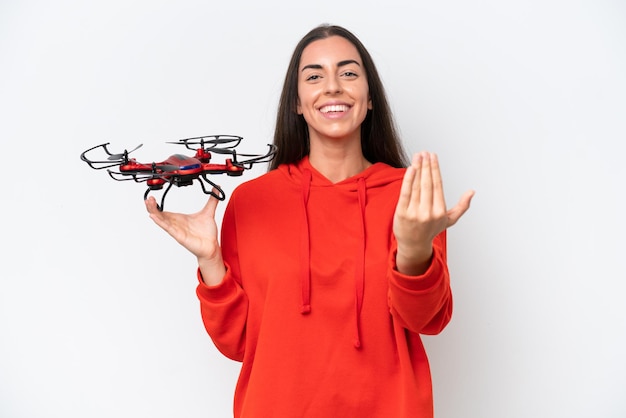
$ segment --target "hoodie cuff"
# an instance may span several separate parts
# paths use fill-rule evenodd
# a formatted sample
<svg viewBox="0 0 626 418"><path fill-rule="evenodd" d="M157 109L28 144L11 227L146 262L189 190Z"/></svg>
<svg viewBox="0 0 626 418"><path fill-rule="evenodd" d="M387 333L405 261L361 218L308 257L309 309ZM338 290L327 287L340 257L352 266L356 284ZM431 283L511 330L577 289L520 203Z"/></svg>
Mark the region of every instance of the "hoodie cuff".
<svg viewBox="0 0 626 418"><path fill-rule="evenodd" d="M197 269L197 278L199 282L197 288L197 292L198 296L208 301L216 303L223 302L233 298L237 293L237 285L230 274L230 267L225 262L226 270L226 274L223 279L222 282L216 285L212 286L207 285L203 280L200 268Z"/></svg>
<svg viewBox="0 0 626 418"><path fill-rule="evenodd" d="M392 279L401 287L414 291L422 291L427 290L435 286L444 276L444 271L443 264L439 248L435 247L433 249L433 255L427 270L422 275L416 276L409 276L398 271L395 260L396 260L397 249L396 248L391 252L390 263Z"/></svg>

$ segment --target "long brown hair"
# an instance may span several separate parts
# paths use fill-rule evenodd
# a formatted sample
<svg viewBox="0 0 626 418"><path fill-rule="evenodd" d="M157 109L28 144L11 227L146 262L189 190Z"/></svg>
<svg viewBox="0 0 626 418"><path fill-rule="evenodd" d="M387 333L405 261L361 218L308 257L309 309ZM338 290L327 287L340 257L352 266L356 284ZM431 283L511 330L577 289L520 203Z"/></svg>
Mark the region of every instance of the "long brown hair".
<svg viewBox="0 0 626 418"><path fill-rule="evenodd" d="M274 137L274 144L277 148L277 154L270 164L269 170L275 169L282 164L296 163L309 153L309 145L308 128L303 116L298 114L297 110L298 96L298 70L303 50L312 42L334 36L340 36L346 39L354 45L361 57L368 81L369 92L373 107L368 113L361 127L361 146L364 157L372 163L382 162L394 167L406 167L408 160L397 134L392 114L390 110L383 85L372 58L367 50L356 36L343 27L332 25L320 25L305 35L296 46L287 69L282 92L280 97Z"/></svg>

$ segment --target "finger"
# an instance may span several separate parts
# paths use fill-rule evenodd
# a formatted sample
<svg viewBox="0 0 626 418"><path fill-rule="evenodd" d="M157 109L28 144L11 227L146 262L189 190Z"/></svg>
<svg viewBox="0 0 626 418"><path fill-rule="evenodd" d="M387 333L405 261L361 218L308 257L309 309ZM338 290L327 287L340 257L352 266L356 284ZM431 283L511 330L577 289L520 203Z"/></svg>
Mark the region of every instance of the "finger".
<svg viewBox="0 0 626 418"><path fill-rule="evenodd" d="M414 164L413 164L407 168L402 181L399 199L398 202L397 207L402 209L404 212L409 205L411 199L412 189L416 174L416 170Z"/></svg>
<svg viewBox="0 0 626 418"><path fill-rule="evenodd" d="M456 206L447 212L448 220L447 227L450 227L457 223L457 222L464 214L468 210L470 206L471 201L475 193L473 190L465 192L459 201Z"/></svg>
<svg viewBox="0 0 626 418"><path fill-rule="evenodd" d="M424 158L423 153L419 153L414 155L412 163L415 169L415 175L412 183L411 196L411 201L418 204L421 196L421 181L423 168Z"/></svg>
<svg viewBox="0 0 626 418"><path fill-rule="evenodd" d="M151 196L144 200L144 201L146 208L149 213L151 213L156 210L156 199L155 201L154 197Z"/></svg>
<svg viewBox="0 0 626 418"><path fill-rule="evenodd" d="M433 182L431 162L431 153L424 153L422 159L422 167L420 175L419 187L420 187L419 201L422 208L430 212L432 208L433 200Z"/></svg>
<svg viewBox="0 0 626 418"><path fill-rule="evenodd" d="M216 209L219 202L219 200L212 195L211 195L207 201L205 205L201 211L202 214L209 217L214 218L215 216ZM216 191L215 187L212 191Z"/></svg>
<svg viewBox="0 0 626 418"><path fill-rule="evenodd" d="M157 203L155 198L151 196L146 199L145 202L146 207L149 213L149 217L160 227L166 231L171 234L170 230L171 228L171 224L168 213L160 210Z"/></svg>
<svg viewBox="0 0 626 418"><path fill-rule="evenodd" d="M435 213L442 214L446 212L445 196L443 190L443 185L438 158L437 154L431 154L431 169L432 183L433 187L432 194L433 209Z"/></svg>
<svg viewBox="0 0 626 418"><path fill-rule="evenodd" d="M159 210L157 211L162 211L162 208L156 203L156 199L152 196L148 196L150 197L144 197L144 202L146 203L146 207L150 213L153 209Z"/></svg>

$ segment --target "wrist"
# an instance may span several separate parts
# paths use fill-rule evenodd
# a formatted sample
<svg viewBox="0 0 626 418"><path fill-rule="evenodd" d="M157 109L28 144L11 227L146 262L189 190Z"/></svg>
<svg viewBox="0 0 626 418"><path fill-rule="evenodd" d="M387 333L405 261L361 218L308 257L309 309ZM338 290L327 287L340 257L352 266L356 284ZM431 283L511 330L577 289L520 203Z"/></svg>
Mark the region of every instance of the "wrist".
<svg viewBox="0 0 626 418"><path fill-rule="evenodd" d="M226 268L223 261L221 254L215 256L210 258L199 257L197 258L198 264L204 283L210 286L214 286L220 284L224 277L226 273Z"/></svg>
<svg viewBox="0 0 626 418"><path fill-rule="evenodd" d="M396 267L397 271L403 274L411 276L418 276L425 273L430 265L433 254L432 245L426 248L414 248L410 249L399 246L396 253Z"/></svg>

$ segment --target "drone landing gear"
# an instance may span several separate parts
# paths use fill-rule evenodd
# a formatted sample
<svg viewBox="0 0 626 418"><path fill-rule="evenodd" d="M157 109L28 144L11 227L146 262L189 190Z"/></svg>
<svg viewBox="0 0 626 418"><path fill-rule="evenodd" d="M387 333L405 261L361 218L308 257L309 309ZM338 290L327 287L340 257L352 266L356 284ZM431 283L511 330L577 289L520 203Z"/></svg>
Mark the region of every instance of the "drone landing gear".
<svg viewBox="0 0 626 418"><path fill-rule="evenodd" d="M225 200L226 195L221 187L210 180L205 177L207 176L202 176L203 179L212 186L212 190L207 190L206 186L205 186L203 181L199 179L198 180L204 193L212 196L221 201ZM165 198L171 187L176 183L171 180L163 193L161 197L161 203L156 205L159 211L163 211ZM157 186L152 186L147 189L144 194L144 200L147 200L150 192L154 190L162 189L162 185ZM190 182L185 184L177 184L178 186L191 184Z"/></svg>

